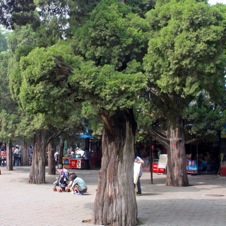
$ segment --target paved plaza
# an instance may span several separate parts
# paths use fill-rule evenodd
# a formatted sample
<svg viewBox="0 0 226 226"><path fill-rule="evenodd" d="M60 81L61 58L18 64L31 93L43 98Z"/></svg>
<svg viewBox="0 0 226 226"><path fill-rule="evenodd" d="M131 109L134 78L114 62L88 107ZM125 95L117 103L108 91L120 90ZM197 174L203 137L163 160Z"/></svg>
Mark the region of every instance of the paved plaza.
<svg viewBox="0 0 226 226"><path fill-rule="evenodd" d="M46 174L46 184L36 185L28 183L29 167L14 167L14 171L7 171L5 167L1 167L2 175L0 175L0 226L60 226L64 225L71 226L89 226L93 224L89 223L84 223L81 221L91 219L96 190L97 186L98 170L73 170L87 182L88 188L87 194L81 196L63 192L61 193L52 191L53 183L57 175L50 175ZM153 174L153 180L154 184L150 184L150 172L145 172L141 179L143 194L137 197L138 209L138 214L140 225L151 226L226 226L226 177L222 177L215 175L201 175L193 176L189 175L190 187L173 187L165 186L165 175Z"/></svg>

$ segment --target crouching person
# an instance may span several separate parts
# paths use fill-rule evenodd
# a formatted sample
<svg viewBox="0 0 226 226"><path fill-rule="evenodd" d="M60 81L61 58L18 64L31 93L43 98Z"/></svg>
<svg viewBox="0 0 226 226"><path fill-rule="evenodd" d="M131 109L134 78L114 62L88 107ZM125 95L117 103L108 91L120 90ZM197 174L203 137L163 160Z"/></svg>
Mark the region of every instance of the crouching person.
<svg viewBox="0 0 226 226"><path fill-rule="evenodd" d="M84 180L76 175L76 173L72 173L71 175L70 173L70 184L69 182L68 187L73 193L73 194L82 195L86 192L87 192L87 186Z"/></svg>

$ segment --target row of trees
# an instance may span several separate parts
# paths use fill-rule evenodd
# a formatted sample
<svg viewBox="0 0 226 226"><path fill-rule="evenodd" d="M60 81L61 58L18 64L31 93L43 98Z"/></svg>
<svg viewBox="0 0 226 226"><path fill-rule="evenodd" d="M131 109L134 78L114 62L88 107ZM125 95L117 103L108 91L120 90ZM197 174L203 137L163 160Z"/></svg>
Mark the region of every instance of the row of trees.
<svg viewBox="0 0 226 226"><path fill-rule="evenodd" d="M50 151L54 138L71 134L82 127L83 118L89 119L89 126L94 132L102 135L102 165L99 173L98 186L94 207L93 223L108 225L137 225L137 207L132 180L133 175L134 145L136 141L136 135L142 131L143 135L152 136L165 146L168 152L168 168L166 185L185 186L189 185L185 165L185 144L187 139L202 134L201 138L210 134L214 137L216 128L220 128L225 121L224 81L225 67L226 7L223 5L209 6L206 1L199 0L132 0L124 1L110 0L82 1L62 0L40 0L18 1L5 0L0 2L0 23L13 31L7 40L8 51L1 52L0 77L2 81L0 87L5 90L1 93L0 112L1 116L0 127L0 137L9 143L17 137L27 141L34 138L34 153L29 179L29 183L45 183L45 155L48 145ZM49 157L53 156L53 152L49 151ZM55 168L49 167L53 173Z"/></svg>

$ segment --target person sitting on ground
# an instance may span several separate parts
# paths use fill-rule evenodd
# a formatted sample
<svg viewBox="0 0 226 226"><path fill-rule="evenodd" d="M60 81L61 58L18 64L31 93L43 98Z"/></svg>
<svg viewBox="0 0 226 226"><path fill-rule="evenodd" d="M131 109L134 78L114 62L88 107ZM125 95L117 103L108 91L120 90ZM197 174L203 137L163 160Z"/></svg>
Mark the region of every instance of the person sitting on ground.
<svg viewBox="0 0 226 226"><path fill-rule="evenodd" d="M58 187L57 186L64 191L68 184L69 178L69 171L66 169L60 164L59 165L57 170L59 174L59 175L57 179L53 184L54 184L54 188Z"/></svg>
<svg viewBox="0 0 226 226"><path fill-rule="evenodd" d="M87 186L84 180L76 175L76 173L72 173L71 175L70 173L70 183L69 183L67 188L72 189L70 190L74 193L73 194L83 195L86 191L87 193Z"/></svg>

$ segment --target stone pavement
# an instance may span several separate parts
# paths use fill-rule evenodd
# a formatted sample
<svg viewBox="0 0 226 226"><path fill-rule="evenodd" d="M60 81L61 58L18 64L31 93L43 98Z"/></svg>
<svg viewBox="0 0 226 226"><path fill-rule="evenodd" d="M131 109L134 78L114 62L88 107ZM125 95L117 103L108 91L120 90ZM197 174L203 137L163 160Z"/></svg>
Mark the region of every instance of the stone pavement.
<svg viewBox="0 0 226 226"><path fill-rule="evenodd" d="M14 171L8 171L3 167L1 167L2 175L0 175L0 226L58 226L62 225L73 226L89 226L93 224L89 223L82 223L83 220L91 219L94 200L97 186L98 170L73 170L87 182L88 186L88 193L82 196L74 195L65 192L61 193L52 191L52 184L55 180L56 176L46 174L46 184L36 185L28 183L29 167L14 167ZM226 177L221 177L214 175L201 175L193 176L189 175L189 181L191 186L182 188L165 186L165 175L153 174L154 184L150 184L150 173L145 172L141 179L143 194L137 197L138 209L138 217L141 225L150 226L226 226Z"/></svg>

